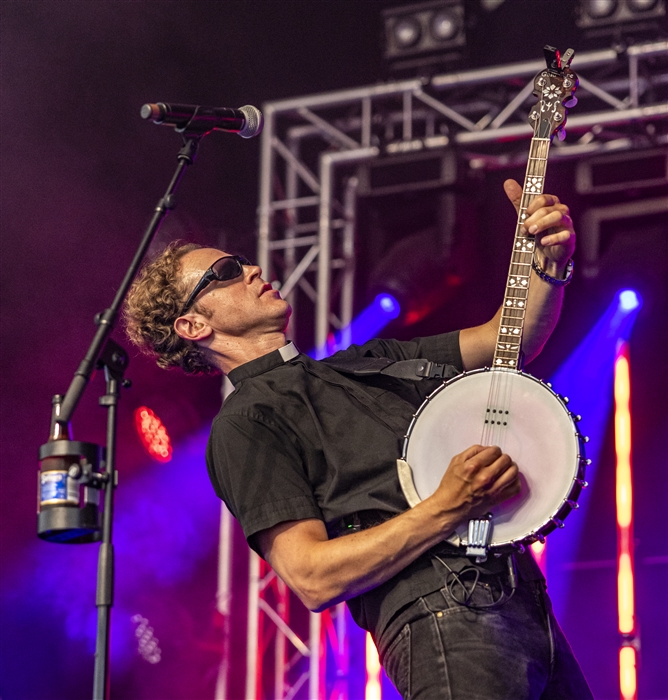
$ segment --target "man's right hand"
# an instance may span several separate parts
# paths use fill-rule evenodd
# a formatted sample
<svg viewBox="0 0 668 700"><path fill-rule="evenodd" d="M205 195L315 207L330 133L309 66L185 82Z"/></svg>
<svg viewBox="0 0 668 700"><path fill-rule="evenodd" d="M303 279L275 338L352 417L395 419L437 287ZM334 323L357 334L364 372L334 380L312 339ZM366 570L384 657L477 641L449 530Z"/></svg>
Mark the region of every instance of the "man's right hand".
<svg viewBox="0 0 668 700"><path fill-rule="evenodd" d="M496 446L473 445L452 459L435 493L430 497L443 512L456 513L462 521L485 514L490 508L518 494L521 487L518 467L507 454L502 453L501 449Z"/></svg>

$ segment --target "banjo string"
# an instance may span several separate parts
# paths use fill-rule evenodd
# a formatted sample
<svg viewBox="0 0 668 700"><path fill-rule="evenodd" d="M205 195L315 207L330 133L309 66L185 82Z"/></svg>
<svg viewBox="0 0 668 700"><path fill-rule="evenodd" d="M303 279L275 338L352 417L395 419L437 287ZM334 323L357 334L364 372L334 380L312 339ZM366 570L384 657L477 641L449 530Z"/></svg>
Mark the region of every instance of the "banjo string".
<svg viewBox="0 0 668 700"><path fill-rule="evenodd" d="M495 444L503 449L505 442L504 438L507 431L504 418L508 414L504 413L510 410L510 401L511 385L510 378L505 371L497 371L491 370L492 373L480 445L487 446Z"/></svg>

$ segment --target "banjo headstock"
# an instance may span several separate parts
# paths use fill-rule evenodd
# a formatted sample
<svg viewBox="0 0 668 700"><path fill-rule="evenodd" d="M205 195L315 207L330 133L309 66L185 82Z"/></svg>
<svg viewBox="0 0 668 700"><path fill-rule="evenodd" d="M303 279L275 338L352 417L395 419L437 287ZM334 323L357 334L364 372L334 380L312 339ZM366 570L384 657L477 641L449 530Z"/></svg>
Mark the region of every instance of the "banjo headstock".
<svg viewBox="0 0 668 700"><path fill-rule="evenodd" d="M534 130L534 137L541 138L552 138L555 133L562 132L566 122L567 108L574 106L577 101L573 95L578 85L578 77L569 67L574 54L574 49L568 49L562 56L556 48L545 45L544 50L547 68L537 75L534 81L534 93L539 99L529 112L529 122Z"/></svg>

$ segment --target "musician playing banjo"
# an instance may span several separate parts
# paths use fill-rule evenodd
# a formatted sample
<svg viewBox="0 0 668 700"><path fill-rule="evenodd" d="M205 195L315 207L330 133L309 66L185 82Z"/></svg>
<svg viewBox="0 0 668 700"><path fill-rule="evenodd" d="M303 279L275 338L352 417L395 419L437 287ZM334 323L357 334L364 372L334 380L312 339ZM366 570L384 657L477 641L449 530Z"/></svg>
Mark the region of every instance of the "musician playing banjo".
<svg viewBox="0 0 668 700"><path fill-rule="evenodd" d="M376 339L319 362L299 352L285 337L291 307L261 276L262 270L241 257L192 245L173 245L143 269L128 298L125 317L132 340L155 355L162 367L178 366L190 373L222 371L236 387L213 422L206 460L214 490L240 522L250 546L266 560L309 609L317 612L345 600L356 622L372 634L386 672L404 698L583 700L592 696L578 664L551 611L544 580L528 549L475 558L447 538L471 519L481 517L520 492L522 479L513 454L505 454L498 446L473 444L440 468L443 475L434 493L409 508L396 468L408 426L421 403L451 375L492 366L502 310L484 325L406 342ZM532 240L534 259L522 344L527 362L537 355L552 333L560 313L565 282L571 277L575 235L568 208L554 194L536 196L527 207L523 234ZM522 186L508 179L504 192L519 210ZM416 373L414 359L441 369L434 374Z"/></svg>

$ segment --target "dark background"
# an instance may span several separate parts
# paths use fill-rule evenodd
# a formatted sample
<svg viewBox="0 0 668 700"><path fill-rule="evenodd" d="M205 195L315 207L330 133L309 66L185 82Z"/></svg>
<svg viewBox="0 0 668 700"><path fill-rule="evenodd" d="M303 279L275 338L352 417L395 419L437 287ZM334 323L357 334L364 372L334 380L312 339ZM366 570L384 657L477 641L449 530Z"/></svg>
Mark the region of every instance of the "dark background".
<svg viewBox="0 0 668 700"><path fill-rule="evenodd" d="M174 132L139 119L141 104L159 100L232 107L374 83L384 78L380 44L380 10L399 2L334 0L22 2L1 3L2 135L2 257L1 332L2 354L0 549L3 577L1 693L4 700L90 697L92 657L87 635L74 633L58 610L65 598L93 610L94 547L78 548L79 555L37 540L35 532L35 474L38 448L48 437L51 395L64 391L94 332L93 315L107 307L173 170L180 140ZM608 274L594 285L574 283L558 334L532 372L547 377L576 345L623 280L638 281L647 300L632 349L636 356L639 460L638 499L646 518L642 557L665 560L666 455L666 240L664 223L655 218L646 223L647 236L625 227L611 244ZM178 194L178 206L159 234L153 249L176 237L194 240L254 257L260 139L245 141L233 135L215 134L207 137ZM163 699L211 697L217 661L217 623L211 609L215 588L215 537L208 533L209 547L188 579L161 583L160 594L146 604L159 616L182 617L193 644L149 683L141 661L119 663L114 676L114 697ZM132 426L133 408L147 403L163 418L176 444L205 429L220 404L220 381L167 374L131 350L130 376L136 385L121 400L118 458L122 483L150 493L162 473L145 455ZM570 1L507 0L491 21L479 23L468 65L490 65L535 57L542 44L577 46ZM474 221L480 275L451 305L446 328L481 322L490 316L500 299L506 262L495 257L512 235L514 214L498 193L505 176L522 177L521 171L490 173L467 191L478 214ZM646 567L644 595L647 662L641 676L641 698L668 697L666 670L650 658L665 658L665 563ZM596 618L579 628L576 599L568 630L600 697L615 697L615 656L606 668L590 649L600 644ZM104 442L104 414L96 405L104 383L97 376L77 411L74 429L76 438ZM608 592L592 596L609 603L608 646L615 651L614 567L577 584ZM559 164L550 170L550 185L579 212L585 206L572 191L572 164ZM589 543L581 557L614 560L614 529L603 538L592 524ZM61 571L53 586L29 587L44 562ZM441 315L433 315L415 329L390 328L398 336L443 329ZM129 588L141 599L152 597L140 578ZM164 497L178 499L184 474L173 474L173 491ZM193 447L192 468L202 471L201 458ZM215 514L215 500L209 492L205 510ZM602 499L610 504L610 487L601 485ZM119 511L131 501L119 490ZM663 607L657 612L649 602L663 599ZM246 642L234 646L242 659Z"/></svg>

